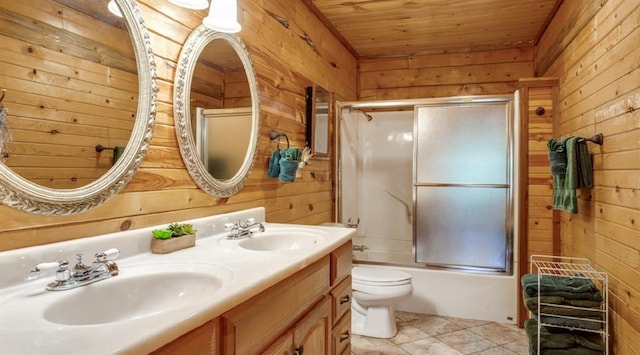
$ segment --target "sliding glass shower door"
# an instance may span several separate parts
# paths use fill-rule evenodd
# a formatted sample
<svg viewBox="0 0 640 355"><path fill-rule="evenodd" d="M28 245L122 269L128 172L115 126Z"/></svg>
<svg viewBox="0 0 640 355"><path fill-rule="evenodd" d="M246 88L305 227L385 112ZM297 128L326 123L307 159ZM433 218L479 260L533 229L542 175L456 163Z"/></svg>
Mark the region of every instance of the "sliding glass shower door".
<svg viewBox="0 0 640 355"><path fill-rule="evenodd" d="M511 273L512 253L512 155L511 132L512 128L511 101L499 100L495 102L479 103L464 103L416 107L414 153L414 196L415 202L414 249L416 262L438 267L502 272Z"/></svg>

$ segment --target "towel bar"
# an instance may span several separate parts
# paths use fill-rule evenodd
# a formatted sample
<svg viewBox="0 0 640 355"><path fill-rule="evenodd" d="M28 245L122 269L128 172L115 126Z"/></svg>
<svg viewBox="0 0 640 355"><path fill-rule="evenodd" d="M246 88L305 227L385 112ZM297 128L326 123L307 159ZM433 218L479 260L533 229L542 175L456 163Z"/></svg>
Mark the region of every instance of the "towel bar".
<svg viewBox="0 0 640 355"><path fill-rule="evenodd" d="M100 144L99 144L95 146L96 153L97 152L102 152L104 150L113 150L116 148L114 147L107 147L103 146Z"/></svg>
<svg viewBox="0 0 640 355"><path fill-rule="evenodd" d="M589 141L594 143L598 145L602 145L604 140L604 137L602 133L600 133L595 135L590 138L581 138L580 141Z"/></svg>

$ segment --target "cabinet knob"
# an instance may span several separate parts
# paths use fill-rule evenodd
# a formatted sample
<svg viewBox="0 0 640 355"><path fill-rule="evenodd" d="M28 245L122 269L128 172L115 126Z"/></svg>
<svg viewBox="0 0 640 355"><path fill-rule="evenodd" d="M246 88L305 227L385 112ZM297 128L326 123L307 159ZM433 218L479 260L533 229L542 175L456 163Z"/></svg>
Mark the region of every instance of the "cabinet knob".
<svg viewBox="0 0 640 355"><path fill-rule="evenodd" d="M300 346L296 348L293 354L294 355L303 355L304 349L302 345L300 345Z"/></svg>
<svg viewBox="0 0 640 355"><path fill-rule="evenodd" d="M340 298L340 304L342 304L346 303L350 301L350 296L348 295L345 296Z"/></svg>
<svg viewBox="0 0 640 355"><path fill-rule="evenodd" d="M350 334L348 330L341 334L339 341L341 343L349 339L350 338Z"/></svg>

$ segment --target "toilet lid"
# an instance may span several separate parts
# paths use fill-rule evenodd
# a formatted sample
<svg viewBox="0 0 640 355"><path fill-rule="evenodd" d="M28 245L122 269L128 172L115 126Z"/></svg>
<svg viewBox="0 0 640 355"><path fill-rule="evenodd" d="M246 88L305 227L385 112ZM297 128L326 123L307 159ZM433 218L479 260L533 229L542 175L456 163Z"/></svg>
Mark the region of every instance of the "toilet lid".
<svg viewBox="0 0 640 355"><path fill-rule="evenodd" d="M369 284L386 285L390 286L395 285L403 285L411 282L411 275L405 272L383 268L353 267L352 270L352 276L353 282L364 284Z"/></svg>

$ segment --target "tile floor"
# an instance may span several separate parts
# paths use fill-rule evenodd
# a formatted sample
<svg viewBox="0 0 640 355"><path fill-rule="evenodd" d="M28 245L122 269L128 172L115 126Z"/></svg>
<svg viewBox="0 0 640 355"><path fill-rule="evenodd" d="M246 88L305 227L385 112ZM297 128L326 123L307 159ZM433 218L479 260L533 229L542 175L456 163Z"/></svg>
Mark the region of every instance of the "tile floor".
<svg viewBox="0 0 640 355"><path fill-rule="evenodd" d="M464 354L487 355L528 355L528 341L524 330L519 328L515 325L502 324L490 322L403 312L396 312L398 334L390 339L379 339L353 335L351 344L352 354L361 355L455 355Z"/></svg>

